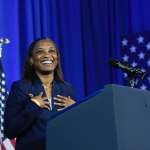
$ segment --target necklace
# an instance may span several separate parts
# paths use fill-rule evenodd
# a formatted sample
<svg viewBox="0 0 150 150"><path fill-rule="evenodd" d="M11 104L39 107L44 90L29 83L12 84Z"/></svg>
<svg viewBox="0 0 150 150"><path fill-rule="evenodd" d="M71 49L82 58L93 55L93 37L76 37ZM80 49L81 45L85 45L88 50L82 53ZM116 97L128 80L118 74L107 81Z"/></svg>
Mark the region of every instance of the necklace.
<svg viewBox="0 0 150 150"><path fill-rule="evenodd" d="M49 89L50 87L50 85L47 86L43 84L41 85L45 88L43 89Z"/></svg>
<svg viewBox="0 0 150 150"><path fill-rule="evenodd" d="M47 85L42 84L43 87L45 91L45 93L47 97L51 97L51 85L45 86Z"/></svg>

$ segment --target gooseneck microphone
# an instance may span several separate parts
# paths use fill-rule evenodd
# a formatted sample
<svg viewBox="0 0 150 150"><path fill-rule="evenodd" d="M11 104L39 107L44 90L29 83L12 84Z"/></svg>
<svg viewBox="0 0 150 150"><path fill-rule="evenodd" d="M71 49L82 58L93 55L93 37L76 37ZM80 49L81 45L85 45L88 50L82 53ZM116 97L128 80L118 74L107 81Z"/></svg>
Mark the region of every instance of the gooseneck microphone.
<svg viewBox="0 0 150 150"><path fill-rule="evenodd" d="M146 74L147 73L143 72L140 68L131 67L129 64L125 63L119 61L114 59L110 59L109 62L110 65L114 67L119 68L128 73L134 76L138 75L141 76L142 81L143 80Z"/></svg>

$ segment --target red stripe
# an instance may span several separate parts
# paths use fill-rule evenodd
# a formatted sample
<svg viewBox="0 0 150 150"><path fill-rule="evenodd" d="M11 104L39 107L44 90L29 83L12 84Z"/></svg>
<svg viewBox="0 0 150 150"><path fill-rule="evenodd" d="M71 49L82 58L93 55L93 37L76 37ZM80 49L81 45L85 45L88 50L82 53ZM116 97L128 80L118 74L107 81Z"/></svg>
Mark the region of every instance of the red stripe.
<svg viewBox="0 0 150 150"><path fill-rule="evenodd" d="M13 146L14 147L15 147L16 141L17 140L14 139L10 140L10 141ZM1 146L2 150L6 150L5 147L5 146L2 142L2 148Z"/></svg>

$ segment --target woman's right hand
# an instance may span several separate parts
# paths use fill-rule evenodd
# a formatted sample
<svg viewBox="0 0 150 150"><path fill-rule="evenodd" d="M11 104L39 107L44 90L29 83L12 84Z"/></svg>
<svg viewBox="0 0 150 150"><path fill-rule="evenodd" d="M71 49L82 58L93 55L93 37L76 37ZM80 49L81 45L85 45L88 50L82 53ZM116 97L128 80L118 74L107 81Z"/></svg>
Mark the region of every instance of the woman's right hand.
<svg viewBox="0 0 150 150"><path fill-rule="evenodd" d="M29 94L30 97L32 102L33 102L41 108L45 108L49 110L50 110L50 105L48 101L46 100L49 98L45 97L42 97L43 93L42 91L39 95L35 96L33 94Z"/></svg>

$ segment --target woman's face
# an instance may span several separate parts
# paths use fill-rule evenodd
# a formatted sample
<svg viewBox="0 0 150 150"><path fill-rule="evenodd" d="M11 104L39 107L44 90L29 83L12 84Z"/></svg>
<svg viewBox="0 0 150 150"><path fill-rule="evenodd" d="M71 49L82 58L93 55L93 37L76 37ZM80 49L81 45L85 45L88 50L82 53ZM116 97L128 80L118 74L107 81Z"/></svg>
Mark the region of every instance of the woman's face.
<svg viewBox="0 0 150 150"><path fill-rule="evenodd" d="M37 42L34 48L32 53L32 57L30 58L30 62L34 67L37 72L44 74L48 74L54 72L55 69L58 63L58 57L55 45L49 40L47 39L43 39L45 40L41 40Z"/></svg>

